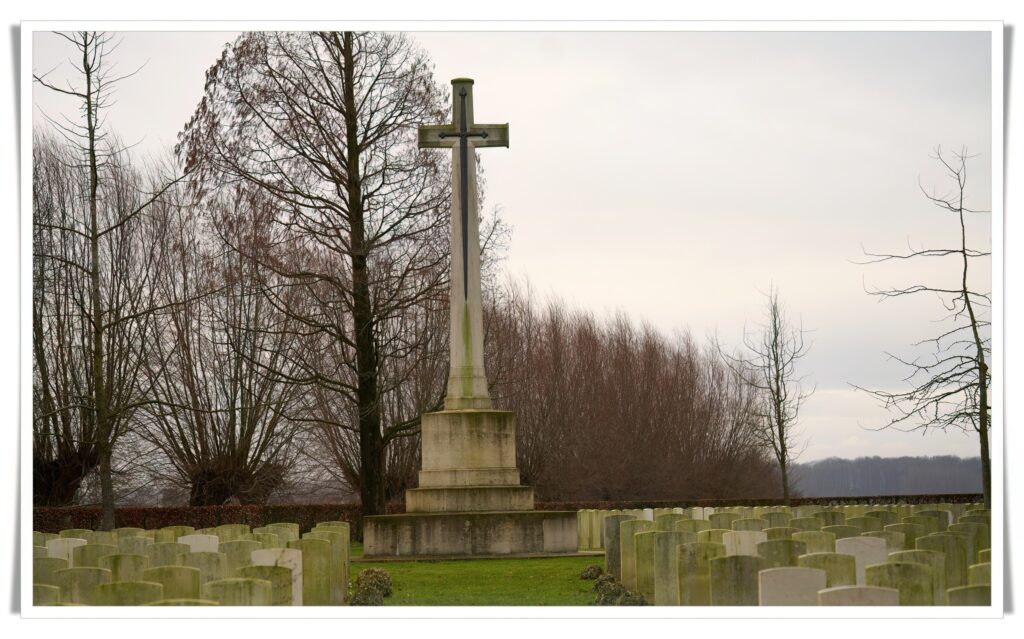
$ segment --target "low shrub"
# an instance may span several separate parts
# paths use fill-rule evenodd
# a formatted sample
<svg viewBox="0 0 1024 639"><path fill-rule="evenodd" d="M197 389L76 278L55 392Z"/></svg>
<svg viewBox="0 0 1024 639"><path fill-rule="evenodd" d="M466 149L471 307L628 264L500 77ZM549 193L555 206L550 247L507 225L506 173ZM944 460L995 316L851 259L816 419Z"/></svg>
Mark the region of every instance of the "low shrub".
<svg viewBox="0 0 1024 639"><path fill-rule="evenodd" d="M603 572L602 568L597 565L593 564L588 566L580 573L580 579L585 580L595 580L601 576L602 576Z"/></svg>
<svg viewBox="0 0 1024 639"><path fill-rule="evenodd" d="M350 605L355 606L380 606L384 605L384 598L379 590L372 588L365 588L361 589L357 589L350 601Z"/></svg>
<svg viewBox="0 0 1024 639"><path fill-rule="evenodd" d="M356 587L357 591L372 590L379 592L383 598L389 596L393 593L391 576L386 570L379 568L369 568L361 571L356 579Z"/></svg>

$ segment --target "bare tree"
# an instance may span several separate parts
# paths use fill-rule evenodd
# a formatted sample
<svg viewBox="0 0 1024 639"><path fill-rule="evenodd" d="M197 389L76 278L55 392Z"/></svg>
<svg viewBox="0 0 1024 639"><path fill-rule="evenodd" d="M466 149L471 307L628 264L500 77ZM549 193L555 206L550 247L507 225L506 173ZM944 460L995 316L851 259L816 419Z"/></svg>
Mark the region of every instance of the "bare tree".
<svg viewBox="0 0 1024 639"><path fill-rule="evenodd" d="M800 456L797 425L801 405L815 390L805 390L803 386L804 376L798 375L797 366L809 350L802 324L793 325L779 299L777 290L773 287L767 295L765 310L766 320L753 334L744 330L743 346L747 353L736 356L726 354L719 348L733 372L756 392L757 398L753 410L756 419L753 431L760 444L771 450L780 470L783 500L788 505L791 494L789 466Z"/></svg>
<svg viewBox="0 0 1024 639"><path fill-rule="evenodd" d="M82 122L47 120L79 154L71 166L83 173L76 195L85 203L84 210L73 208L73 215L59 221L39 219L34 223L40 232L62 236L57 242L64 247L78 243L72 254L45 256L77 272L82 288L73 309L84 319L79 325L86 333L70 337L87 353L86 382L79 387L87 391L70 404L52 407L55 412L89 410L93 443L96 448L105 530L114 527L114 491L111 460L116 441L128 426L134 413L145 400L146 391L136 373L156 308L151 281L162 240L146 236L141 217L151 204L174 184L175 180L144 179L131 169L123 146L103 129L103 114L109 105L114 85L132 75L113 76L104 59L115 46L109 34L90 32L60 34L77 49L81 62L75 69L81 84L60 86L49 81L46 74L32 76L42 86L77 99L81 104Z"/></svg>
<svg viewBox="0 0 1024 639"><path fill-rule="evenodd" d="M292 235L296 249L289 256L265 265L307 289L307 302L298 306L278 298L271 303L302 324L314 357L292 361L300 370L285 377L289 382L316 388L329 412L308 418L323 426L350 433L358 437L359 474L356 480L366 515L384 512L386 448L391 441L418 432L418 418L392 422L381 402L402 381L388 378L389 363L423 353L416 334L389 327L442 292L447 284L449 183L442 154L421 153L415 146L415 127L443 120L447 113L444 93L436 86L427 56L401 34L334 32L294 33L246 33L229 45L221 59L208 71L205 95L180 137L179 152L197 172L197 189L216 190L239 180L264 191L274 202L276 221Z"/></svg>
<svg viewBox="0 0 1024 639"><path fill-rule="evenodd" d="M991 507L990 400L990 292L976 290L971 269L972 261L990 258L990 251L968 247L966 215L989 212L966 206L967 164L970 157L965 148L948 159L937 147L933 158L940 163L953 183L950 189L941 195L920 187L926 198L941 210L952 215L959 229L957 245L951 248L924 248L897 254L865 252L867 264L929 259L956 263L959 277L947 285L915 284L898 288L868 290L869 294L878 296L883 300L924 294L937 296L946 311L941 332L935 336L915 343L914 348L931 350L911 357L887 356L909 368L910 372L904 379L912 387L903 391L870 390L854 385L858 389L867 391L895 415L882 428L894 427L909 430L946 429L952 427L977 433L980 449L983 489L986 507Z"/></svg>
<svg viewBox="0 0 1024 639"><path fill-rule="evenodd" d="M169 244L156 285L168 308L159 318L144 369L152 381L152 401L147 407L147 438L161 451L170 468L163 475L173 483L188 487L190 505L219 505L234 497L242 503L263 503L282 484L295 459L292 443L297 427L286 415L298 401L299 389L268 370L290 370L286 360L299 345L297 325L274 308L263 293L268 286L288 286L252 258L274 249L272 211L259 191L238 188L230 199L215 202L201 215L186 203L165 199L156 205Z"/></svg>

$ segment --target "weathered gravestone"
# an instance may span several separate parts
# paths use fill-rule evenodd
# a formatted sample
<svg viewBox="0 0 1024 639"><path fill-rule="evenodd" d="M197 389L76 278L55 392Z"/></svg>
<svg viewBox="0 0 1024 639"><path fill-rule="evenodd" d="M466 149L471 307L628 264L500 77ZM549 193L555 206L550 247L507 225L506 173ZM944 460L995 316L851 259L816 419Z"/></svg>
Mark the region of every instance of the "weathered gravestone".
<svg viewBox="0 0 1024 639"><path fill-rule="evenodd" d="M223 579L227 577L227 558L225 554L220 552L197 551L183 554L178 556L178 564L198 569L200 573L200 590L202 585L210 581Z"/></svg>
<svg viewBox="0 0 1024 639"><path fill-rule="evenodd" d="M38 606L48 606L60 604L60 590L58 586L36 583L33 586L33 605Z"/></svg>
<svg viewBox="0 0 1024 639"><path fill-rule="evenodd" d="M96 599L97 605L114 606L125 606L146 605L163 599L163 585L155 582L133 581L123 581L98 585Z"/></svg>
<svg viewBox="0 0 1024 639"><path fill-rule="evenodd" d="M263 579L241 578L232 578L207 582L203 587L203 597L216 602L223 606L267 606L272 605L272 583Z"/></svg>
<svg viewBox="0 0 1024 639"><path fill-rule="evenodd" d="M635 535L639 533L653 531L655 523L642 519L620 521L620 566L621 578L620 583L629 590L637 591L637 573Z"/></svg>
<svg viewBox="0 0 1024 639"><path fill-rule="evenodd" d="M710 560L716 557L725 556L725 547L721 543L686 543L677 548L677 561L679 596L680 605L693 606L705 606L711 604L710 595Z"/></svg>
<svg viewBox="0 0 1024 639"><path fill-rule="evenodd" d="M824 532L817 530L802 530L791 535L792 540L801 542L805 544L808 553L827 552L835 552L836 537L832 533Z"/></svg>
<svg viewBox="0 0 1024 639"><path fill-rule="evenodd" d="M789 528L789 522L793 517L792 513L784 512L766 512L760 516L766 523L766 528Z"/></svg>
<svg viewBox="0 0 1024 639"><path fill-rule="evenodd" d="M155 582L163 585L165 599L196 599L200 597L201 575L199 569L187 566L171 565L162 565L143 571L143 580L149 582Z"/></svg>
<svg viewBox="0 0 1024 639"><path fill-rule="evenodd" d="M823 570L810 568L790 567L773 568L763 569L758 573L759 593L758 605L767 606L813 606L818 604L818 592L826 587L826 576Z"/></svg>
<svg viewBox="0 0 1024 639"><path fill-rule="evenodd" d="M804 531L820 531L824 524L823 520L816 517L794 517L789 522L789 526Z"/></svg>
<svg viewBox="0 0 1024 639"><path fill-rule="evenodd" d="M948 533L938 533L921 537L916 540L916 546L918 550L931 550L945 554L945 584L947 589L965 585L967 580L967 563L966 541L959 536Z"/></svg>
<svg viewBox="0 0 1024 639"><path fill-rule="evenodd" d="M732 606L736 605L749 606L757 606L759 599L758 572L763 569L763 560L757 556L739 554L712 558L709 562L710 592L711 606Z"/></svg>
<svg viewBox="0 0 1024 639"><path fill-rule="evenodd" d="M226 564L224 577L228 578L237 576L236 574L239 569L246 566L251 565L251 553L262 549L262 545L259 542L246 540L234 540L220 543L220 552L224 554L226 559Z"/></svg>
<svg viewBox="0 0 1024 639"><path fill-rule="evenodd" d="M283 566L249 565L237 569L237 577L265 580L271 583L271 601L269 605L280 606L292 606L292 570Z"/></svg>
<svg viewBox="0 0 1024 639"><path fill-rule="evenodd" d="M613 576L616 580L621 582L621 570L620 529L619 524L624 521L636 519L630 515L620 514L606 517L603 521L605 546L605 569L607 573Z"/></svg>
<svg viewBox="0 0 1024 639"><path fill-rule="evenodd" d="M100 558L107 555L116 554L118 550L117 546L113 545L99 544L87 544L73 549L73 554L72 565L78 567L98 567Z"/></svg>
<svg viewBox="0 0 1024 639"><path fill-rule="evenodd" d="M861 536L868 537L874 537L883 539L886 543L887 552L894 552L906 550L905 534L892 531L872 531L862 533Z"/></svg>
<svg viewBox="0 0 1024 639"><path fill-rule="evenodd" d="M793 534L797 532L800 532L799 529L788 527L770 527L762 529L766 535L768 541L791 539Z"/></svg>
<svg viewBox="0 0 1024 639"><path fill-rule="evenodd" d="M154 542L150 538L142 536L132 536L128 537L119 537L117 545L118 551L121 554L146 555L146 548Z"/></svg>
<svg viewBox="0 0 1024 639"><path fill-rule="evenodd" d="M968 570L968 585L991 585L991 563L978 563L970 566Z"/></svg>
<svg viewBox="0 0 1024 639"><path fill-rule="evenodd" d="M933 571L928 565L912 562L890 562L866 566L866 581L868 586L887 588L893 588L899 591L899 605L904 606L934 605L935 598L932 575Z"/></svg>
<svg viewBox="0 0 1024 639"><path fill-rule="evenodd" d="M889 553L888 562L915 562L928 567L931 571L931 580L933 587L932 600L935 605L945 605L946 583L945 557L943 553L931 550L912 550Z"/></svg>
<svg viewBox="0 0 1024 639"><path fill-rule="evenodd" d="M861 531L858 527L845 525L830 525L821 527L821 532L827 532L835 535L837 540L847 538L860 536Z"/></svg>
<svg viewBox="0 0 1024 639"><path fill-rule="evenodd" d="M60 591L60 603L70 603L86 605L97 605L97 585L110 583L111 577L110 571L95 567L74 567L57 571L55 575L56 584Z"/></svg>
<svg viewBox="0 0 1024 639"><path fill-rule="evenodd" d="M857 570L855 557L851 555L829 552L818 552L802 555L797 558L797 565L801 567L820 569L826 572L826 587L831 588L842 586L857 586Z"/></svg>
<svg viewBox="0 0 1024 639"><path fill-rule="evenodd" d="M759 542L756 546L756 552L764 561L764 567L768 569L786 567L797 567L797 557L806 554L806 546L803 542L784 539Z"/></svg>
<svg viewBox="0 0 1024 639"><path fill-rule="evenodd" d="M339 532L324 528L303 534L303 539L316 539L327 542L330 546L330 562L329 566L330 590L330 605L340 605L344 603L347 586L348 563L349 557L348 537Z"/></svg>
<svg viewBox="0 0 1024 639"><path fill-rule="evenodd" d="M678 533L678 531L665 531L659 530L654 532L653 567L654 576L652 596L646 600L655 605L679 605L679 558L678 547L684 544L694 544L697 540L696 533ZM640 554L638 546L637 555L639 561Z"/></svg>
<svg viewBox="0 0 1024 639"><path fill-rule="evenodd" d="M955 606L989 606L991 603L991 593L989 585L970 585L947 589L947 596L948 605Z"/></svg>
<svg viewBox="0 0 1024 639"><path fill-rule="evenodd" d="M151 568L163 566L174 566L178 565L178 556L190 552L190 548L188 545L175 542L157 542L146 547L145 551L150 563Z"/></svg>
<svg viewBox="0 0 1024 639"><path fill-rule="evenodd" d="M70 562L66 559L58 557L43 557L39 558L33 558L32 577L33 583L57 586L56 572L70 567Z"/></svg>
<svg viewBox="0 0 1024 639"><path fill-rule="evenodd" d="M741 518L738 514L730 512L717 512L710 515L708 519L711 528L718 529L732 530L732 522Z"/></svg>
<svg viewBox="0 0 1024 639"><path fill-rule="evenodd" d="M745 555L758 556L757 546L759 543L767 541L767 536L764 532L758 531L730 531L722 534L722 543L726 546L726 555Z"/></svg>
<svg viewBox="0 0 1024 639"><path fill-rule="evenodd" d="M332 549L331 542L322 539L309 538L288 541L288 548L300 551L302 555L302 579L303 585L302 606L320 606L331 605L332 589Z"/></svg>
<svg viewBox="0 0 1024 639"><path fill-rule="evenodd" d="M731 528L734 531L754 531L752 532L762 531L766 526L766 522L760 518L741 518L732 521Z"/></svg>
<svg viewBox="0 0 1024 639"><path fill-rule="evenodd" d="M118 553L102 556L98 562L98 567L110 570L112 583L142 581L143 571L150 567L149 558L143 555L125 554Z"/></svg>

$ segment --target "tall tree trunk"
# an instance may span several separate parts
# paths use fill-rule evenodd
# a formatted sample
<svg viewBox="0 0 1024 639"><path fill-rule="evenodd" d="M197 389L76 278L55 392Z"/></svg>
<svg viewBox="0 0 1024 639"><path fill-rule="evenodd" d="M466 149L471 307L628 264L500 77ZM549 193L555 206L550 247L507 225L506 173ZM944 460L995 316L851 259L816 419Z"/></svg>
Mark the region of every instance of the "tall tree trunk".
<svg viewBox="0 0 1024 639"><path fill-rule="evenodd" d="M353 316L356 334L357 403L359 424L361 469L360 476L360 489L362 506L364 515L382 514L385 510L383 441L378 393L378 362L369 279L368 250L365 240L365 225L362 194L358 121L355 92L353 36L351 32L344 32L343 37L345 122L346 126L347 186L350 232L352 276Z"/></svg>
<svg viewBox="0 0 1024 639"><path fill-rule="evenodd" d="M975 313L968 286L968 254L966 244L966 230L964 221L963 198L963 187L961 187L958 210L961 229L962 283L962 293L969 318L975 350L975 358L978 375L978 421L977 430L979 437L984 501L986 509L991 509L991 464L989 448L988 367L985 355L984 344L979 331L979 323Z"/></svg>
<svg viewBox="0 0 1024 639"><path fill-rule="evenodd" d="M110 530L115 526L114 501L111 472L112 432L108 407L108 391L105 378L104 345L104 334L100 279L99 235L97 205L98 175L96 144L97 112L98 104L94 102L93 78L95 58L90 56L89 34L84 34L83 67L86 84L85 102L88 142L87 149L89 172L90 307L92 327L91 375L93 379L94 408L96 419L97 446L100 458L99 467L103 513L102 526L103 530Z"/></svg>

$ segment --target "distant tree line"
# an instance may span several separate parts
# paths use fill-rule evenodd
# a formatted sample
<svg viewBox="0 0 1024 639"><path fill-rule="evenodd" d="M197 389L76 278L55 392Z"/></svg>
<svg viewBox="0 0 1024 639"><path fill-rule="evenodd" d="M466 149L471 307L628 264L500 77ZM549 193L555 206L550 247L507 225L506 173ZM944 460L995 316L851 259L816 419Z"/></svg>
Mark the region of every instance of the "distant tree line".
<svg viewBox="0 0 1024 639"><path fill-rule="evenodd" d="M963 458L954 456L908 457L887 458L873 456L851 459L830 458L794 465L793 478L798 492L804 497L828 497L976 493L982 493L981 459L977 457Z"/></svg>

